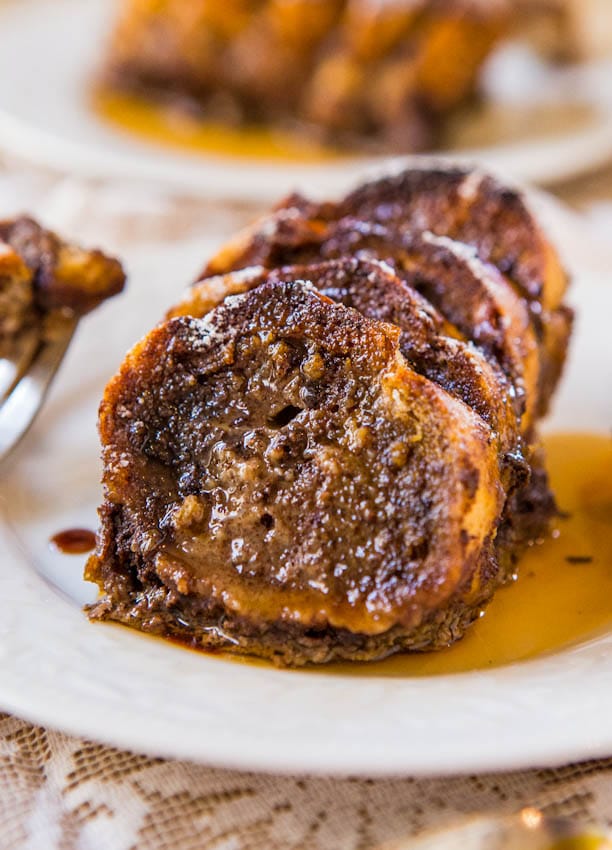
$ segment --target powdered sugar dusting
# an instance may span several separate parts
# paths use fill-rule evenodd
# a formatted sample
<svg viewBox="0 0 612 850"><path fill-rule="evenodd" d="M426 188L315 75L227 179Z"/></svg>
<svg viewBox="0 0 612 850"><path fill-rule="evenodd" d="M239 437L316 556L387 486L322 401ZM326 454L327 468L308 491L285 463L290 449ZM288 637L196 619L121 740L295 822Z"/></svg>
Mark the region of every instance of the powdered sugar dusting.
<svg viewBox="0 0 612 850"><path fill-rule="evenodd" d="M270 239L276 235L282 223L288 221L299 219L301 215L300 211L294 207L290 207L280 209L271 215L263 219L257 229L257 234L265 239Z"/></svg>
<svg viewBox="0 0 612 850"><path fill-rule="evenodd" d="M485 178L486 174L478 169L476 169L467 174L466 176L458 187L458 194L465 202L473 202L477 196L483 181Z"/></svg>
<svg viewBox="0 0 612 850"><path fill-rule="evenodd" d="M238 283L248 283L258 278L262 274L264 270L263 266L257 265L259 266L251 266L232 272L227 276ZM220 276L223 280L226 276Z"/></svg>
<svg viewBox="0 0 612 850"><path fill-rule="evenodd" d="M380 260L376 259L371 261L374 265L378 266L381 271L386 274L393 277L397 276L396 272L393 268L388 262L384 260Z"/></svg>
<svg viewBox="0 0 612 850"><path fill-rule="evenodd" d="M227 340L227 328L218 328L218 317L223 314L229 312L233 313L241 311L245 302L253 290L245 292L227 296L222 303L205 316L201 318L191 318L185 335L190 346L197 350L202 351ZM298 279L292 282L303 289L313 293L318 293L311 281ZM245 274L245 280L249 280L262 270L257 267L252 267L242 270L238 274Z"/></svg>
<svg viewBox="0 0 612 850"><path fill-rule="evenodd" d="M182 296L173 309L179 311L185 308L189 309L193 305L198 303L198 293L207 293L209 298L213 297L216 302L215 306L223 302L227 296L224 294L230 289L239 289L250 288L249 285L255 283L262 275L264 271L263 266L251 266L231 273L206 277L185 289Z"/></svg>
<svg viewBox="0 0 612 850"><path fill-rule="evenodd" d="M190 323L189 330L186 336L189 344L194 350L203 351L213 346L222 342L226 339L227 334L217 327L215 319L216 308L203 318L192 319ZM242 298L245 296L233 296L232 299L237 298ZM223 306L231 299L228 298Z"/></svg>
<svg viewBox="0 0 612 850"><path fill-rule="evenodd" d="M491 267L485 264L479 257L476 249L474 246L458 241L454 240L447 236L436 235L429 231L425 231L422 235L423 241L427 243L450 251L452 255L468 267L473 276L488 286L490 285L492 271Z"/></svg>
<svg viewBox="0 0 612 850"><path fill-rule="evenodd" d="M130 455L126 452L112 451L106 461L107 467L111 474L118 475L121 470L129 468L131 462Z"/></svg>

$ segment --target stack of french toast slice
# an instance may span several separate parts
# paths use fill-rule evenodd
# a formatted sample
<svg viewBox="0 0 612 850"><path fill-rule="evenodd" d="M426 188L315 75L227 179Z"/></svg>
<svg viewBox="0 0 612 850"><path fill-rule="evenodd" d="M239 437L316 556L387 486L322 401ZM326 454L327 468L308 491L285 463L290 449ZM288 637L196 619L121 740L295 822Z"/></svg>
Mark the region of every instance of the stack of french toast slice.
<svg viewBox="0 0 612 850"><path fill-rule="evenodd" d="M498 587L514 575L521 550L546 532L556 507L548 483L538 428L562 371L573 317L564 300L568 280L554 249L520 192L475 169L433 164L362 185L340 201L320 202L295 195L221 249L160 325L134 347L105 392L100 415L105 495L97 550L85 571L103 593L89 611L93 618L114 620L198 646L263 656L281 664L373 659L406 650L431 650L451 645L480 614Z"/></svg>
<svg viewBox="0 0 612 850"><path fill-rule="evenodd" d="M180 106L231 125L267 123L331 145L376 151L407 151L432 147L445 117L475 97L481 68L508 24L512 4L505 0L266 0L126 0L112 39L103 77L104 85L112 90L135 93L155 101Z"/></svg>

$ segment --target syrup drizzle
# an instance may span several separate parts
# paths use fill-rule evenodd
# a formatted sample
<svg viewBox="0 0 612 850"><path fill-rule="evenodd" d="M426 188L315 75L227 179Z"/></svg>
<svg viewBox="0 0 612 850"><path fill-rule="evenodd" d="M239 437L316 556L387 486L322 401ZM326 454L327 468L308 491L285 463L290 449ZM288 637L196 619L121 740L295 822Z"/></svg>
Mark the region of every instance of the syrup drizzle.
<svg viewBox="0 0 612 850"><path fill-rule="evenodd" d="M87 529L73 528L56 533L50 540L50 544L52 548L64 554L75 555L88 553L95 548L96 540L95 533Z"/></svg>

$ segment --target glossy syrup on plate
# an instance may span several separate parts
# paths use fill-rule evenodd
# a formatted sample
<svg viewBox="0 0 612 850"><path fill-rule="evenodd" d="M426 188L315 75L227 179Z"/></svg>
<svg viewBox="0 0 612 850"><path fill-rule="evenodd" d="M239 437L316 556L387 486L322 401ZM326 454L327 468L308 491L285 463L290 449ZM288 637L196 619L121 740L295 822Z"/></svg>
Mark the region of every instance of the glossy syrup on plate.
<svg viewBox="0 0 612 850"><path fill-rule="evenodd" d="M94 549L96 544L96 537L94 532L88 529L78 528L71 528L59 532L53 535L49 542L51 547L63 554L76 555L84 554L88 553Z"/></svg>
<svg viewBox="0 0 612 850"><path fill-rule="evenodd" d="M319 163L336 160L346 155L310 140L304 136L266 127L234 127L196 117L183 110L167 106L156 105L136 96L98 90L93 96L93 108L97 115L107 123L122 131L146 141L179 151L244 159L255 159L302 163Z"/></svg>
<svg viewBox="0 0 612 850"><path fill-rule="evenodd" d="M555 522L549 536L530 547L517 564L517 580L499 590L481 618L468 631L464 638L448 649L437 652L397 655L380 662L332 664L318 671L335 674L404 677L438 675L488 669L554 652L599 636L612 628L612 436L557 434L545 438L551 484L562 514Z"/></svg>
<svg viewBox="0 0 612 850"><path fill-rule="evenodd" d="M305 133L291 132L270 126L233 126L199 117L183 108L156 104L143 97L98 88L93 93L92 106L95 113L106 123L125 133L169 149L204 155L212 155L249 160L256 159L288 163L317 164L351 158L350 154L315 141ZM462 111L448 122L441 141L445 149L459 151L533 140L540 140L586 129L596 124L598 116L593 108L581 103L524 105L487 103Z"/></svg>

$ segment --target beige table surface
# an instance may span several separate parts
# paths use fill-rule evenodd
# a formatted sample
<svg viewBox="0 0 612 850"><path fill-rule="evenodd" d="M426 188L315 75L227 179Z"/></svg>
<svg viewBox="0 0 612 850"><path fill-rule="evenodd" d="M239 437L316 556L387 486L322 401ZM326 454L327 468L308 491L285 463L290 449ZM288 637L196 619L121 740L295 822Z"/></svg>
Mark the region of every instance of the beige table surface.
<svg viewBox="0 0 612 850"><path fill-rule="evenodd" d="M182 762L154 760L74 738L0 714L0 850L209 850L271 850L285 848L309 850L370 850L385 841L455 821L468 814L515 811L526 805L542 806L546 811L612 823L612 760L518 773L419 780L409 778L388 780L288 778L224 771ZM117 251L134 240L161 239L176 241L213 216L213 207L185 198L169 200L141 190L130 192L129 210L113 188L100 184L86 186L50 174L34 173L18 164L6 164L0 174L0 215L26 209L79 238L96 241L103 231L105 244ZM590 219L594 231L609 239L612 235L612 169L559 187L556 194ZM254 210L236 209L214 212L215 226L224 236L249 219Z"/></svg>

